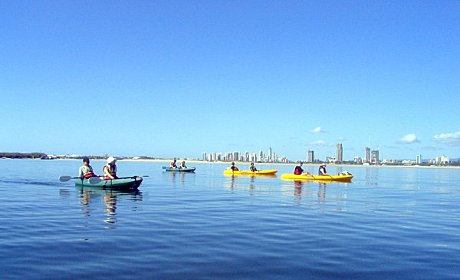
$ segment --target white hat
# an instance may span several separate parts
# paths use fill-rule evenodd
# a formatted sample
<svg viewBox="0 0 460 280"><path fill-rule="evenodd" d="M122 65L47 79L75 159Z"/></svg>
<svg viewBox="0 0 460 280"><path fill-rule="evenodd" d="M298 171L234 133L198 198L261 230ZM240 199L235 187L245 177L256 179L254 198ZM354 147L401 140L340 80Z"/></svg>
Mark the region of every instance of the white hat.
<svg viewBox="0 0 460 280"><path fill-rule="evenodd" d="M111 156L107 159L107 163L109 164L115 162L117 159Z"/></svg>

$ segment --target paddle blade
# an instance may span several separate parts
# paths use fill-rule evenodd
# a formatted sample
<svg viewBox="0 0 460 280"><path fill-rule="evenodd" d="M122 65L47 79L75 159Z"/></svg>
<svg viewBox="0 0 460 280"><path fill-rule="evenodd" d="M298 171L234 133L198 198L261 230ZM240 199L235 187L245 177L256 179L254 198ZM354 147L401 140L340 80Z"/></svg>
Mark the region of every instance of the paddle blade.
<svg viewBox="0 0 460 280"><path fill-rule="evenodd" d="M101 178L99 177L92 177L90 178L89 179L89 183L92 184L99 184L97 183L101 182Z"/></svg>
<svg viewBox="0 0 460 280"><path fill-rule="evenodd" d="M60 176L59 179L60 182L66 182L72 179L72 177L70 176Z"/></svg>

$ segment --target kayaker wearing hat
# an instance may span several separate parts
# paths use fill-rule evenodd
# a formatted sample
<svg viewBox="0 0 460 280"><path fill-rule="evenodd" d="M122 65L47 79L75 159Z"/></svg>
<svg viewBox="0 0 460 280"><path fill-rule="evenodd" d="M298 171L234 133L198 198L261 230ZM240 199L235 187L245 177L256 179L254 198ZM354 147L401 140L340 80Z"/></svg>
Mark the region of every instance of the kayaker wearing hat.
<svg viewBox="0 0 460 280"><path fill-rule="evenodd" d="M116 179L118 178L116 174L117 173L117 169L116 162L117 159L111 156L107 159L107 163L103 168L104 175L106 180Z"/></svg>
<svg viewBox="0 0 460 280"><path fill-rule="evenodd" d="M320 165L318 172L319 175L328 175L326 169L326 164L324 163Z"/></svg>
<svg viewBox="0 0 460 280"><path fill-rule="evenodd" d="M303 163L301 160L295 168L294 171L295 176L296 175L300 175L305 171L302 168Z"/></svg>
<svg viewBox="0 0 460 280"><path fill-rule="evenodd" d="M88 157L83 157L83 164L79 169L79 177L83 179L84 177L85 179L89 178L97 176L97 175L94 174L93 169L89 163L90 163L90 161Z"/></svg>

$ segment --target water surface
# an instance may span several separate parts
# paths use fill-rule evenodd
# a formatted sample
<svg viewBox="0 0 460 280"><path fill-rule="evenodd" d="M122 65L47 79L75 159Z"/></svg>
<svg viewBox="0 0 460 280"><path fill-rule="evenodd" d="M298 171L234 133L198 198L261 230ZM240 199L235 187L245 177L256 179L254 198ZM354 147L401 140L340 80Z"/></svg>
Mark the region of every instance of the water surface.
<svg viewBox="0 0 460 280"><path fill-rule="evenodd" d="M460 268L457 258L460 254L460 169L348 167L328 167L329 173L338 173L345 169L356 175L351 183L321 183L315 182L297 183L278 179L283 172L292 172L293 166L258 165L259 168L279 169L278 177L227 177L222 175L225 164L188 164L197 167L196 173L166 173L161 170L162 163L119 161L120 176L147 175L138 192L119 192L90 188L76 188L72 182L62 183L57 180L60 175L76 175L81 161L0 160L0 206L0 279L61 279L65 278L122 279L142 278L161 279L429 279L458 279ZM96 171L102 169L103 161L92 161ZM316 167L306 167L311 172L316 172Z"/></svg>

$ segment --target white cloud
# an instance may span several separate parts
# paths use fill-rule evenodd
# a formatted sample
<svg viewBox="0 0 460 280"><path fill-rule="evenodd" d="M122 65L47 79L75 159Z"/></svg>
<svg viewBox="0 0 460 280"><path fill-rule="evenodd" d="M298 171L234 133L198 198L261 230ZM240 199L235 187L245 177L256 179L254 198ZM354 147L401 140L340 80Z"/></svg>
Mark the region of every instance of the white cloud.
<svg viewBox="0 0 460 280"><path fill-rule="evenodd" d="M442 148L431 146L425 146L421 147L422 150L433 151L438 151L443 150Z"/></svg>
<svg viewBox="0 0 460 280"><path fill-rule="evenodd" d="M317 134L326 132L320 127L317 127L313 129L312 128L311 133L315 133Z"/></svg>
<svg viewBox="0 0 460 280"><path fill-rule="evenodd" d="M416 135L417 134L410 133L412 134L408 134L402 137L399 142L403 144L411 144L415 143L420 142Z"/></svg>
<svg viewBox="0 0 460 280"><path fill-rule="evenodd" d="M450 133L443 133L436 135L434 135L433 140L439 143L445 144L449 146L460 146L460 131L456 132Z"/></svg>
<svg viewBox="0 0 460 280"><path fill-rule="evenodd" d="M318 141L311 142L310 145L313 146L320 146L322 147L329 146L329 144L323 140L316 140Z"/></svg>

